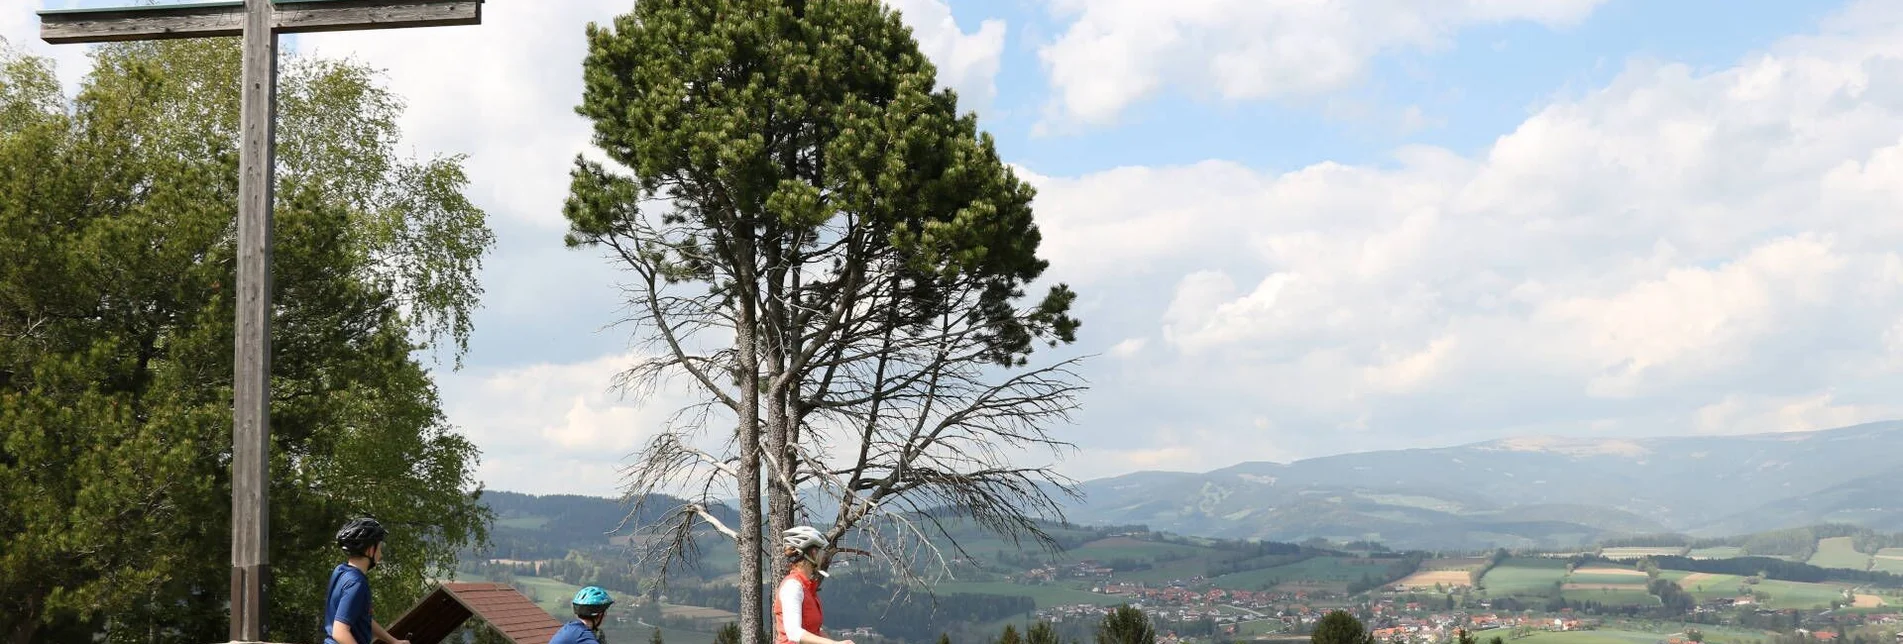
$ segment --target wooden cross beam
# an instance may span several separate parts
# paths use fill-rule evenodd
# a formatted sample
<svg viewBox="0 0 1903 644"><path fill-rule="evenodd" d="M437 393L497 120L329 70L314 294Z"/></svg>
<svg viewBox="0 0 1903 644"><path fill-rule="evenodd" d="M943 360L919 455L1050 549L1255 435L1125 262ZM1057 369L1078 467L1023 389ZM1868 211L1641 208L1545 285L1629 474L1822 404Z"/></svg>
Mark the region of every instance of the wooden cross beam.
<svg viewBox="0 0 1903 644"><path fill-rule="evenodd" d="M244 0L92 9L41 11L43 41L55 44L209 37L243 36L249 11ZM269 23L276 34L480 24L480 0L277 0Z"/></svg>
<svg viewBox="0 0 1903 644"><path fill-rule="evenodd" d="M42 40L55 44L236 36L243 37L240 161L238 206L237 327L235 342L232 505L231 641L262 641L266 600L264 589L268 575L268 514L269 410L272 222L278 34L481 24L480 0L233 0L192 4L40 11Z"/></svg>

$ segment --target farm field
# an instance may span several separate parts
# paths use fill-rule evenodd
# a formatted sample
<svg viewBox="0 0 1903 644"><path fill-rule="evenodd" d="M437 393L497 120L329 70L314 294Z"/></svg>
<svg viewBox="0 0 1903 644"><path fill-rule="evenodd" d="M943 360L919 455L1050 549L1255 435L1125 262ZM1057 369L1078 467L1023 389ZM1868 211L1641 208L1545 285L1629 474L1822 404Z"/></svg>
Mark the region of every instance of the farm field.
<svg viewBox="0 0 1903 644"><path fill-rule="evenodd" d="M517 575L513 580L520 590L540 607L554 615L563 614L562 609L569 607L569 602L581 587L565 583L553 578ZM616 596L617 602L627 601L626 597Z"/></svg>
<svg viewBox="0 0 1903 644"><path fill-rule="evenodd" d="M1450 570L1469 571L1480 568L1486 563L1488 559L1468 557L1462 558L1429 559L1421 563L1420 570L1427 571Z"/></svg>
<svg viewBox="0 0 1903 644"><path fill-rule="evenodd" d="M1395 560L1327 557L1316 557L1296 563L1272 568L1234 573L1215 577L1210 581L1218 587L1259 590L1280 586L1289 589L1305 588L1340 590L1365 575L1380 576Z"/></svg>
<svg viewBox="0 0 1903 644"><path fill-rule="evenodd" d="M1562 582L1566 575L1565 562L1560 560L1537 558L1513 558L1503 562L1489 571L1482 581L1489 594L1495 597L1517 595L1547 595L1556 583Z"/></svg>
<svg viewBox="0 0 1903 644"><path fill-rule="evenodd" d="M1596 630L1557 632L1540 631L1523 638L1509 640L1515 644L1657 644L1667 639L1666 635L1633 631ZM1478 633L1484 642L1487 636L1485 632Z"/></svg>
<svg viewBox="0 0 1903 644"><path fill-rule="evenodd" d="M1702 548L1692 549L1687 556L1694 559L1720 559L1735 558L1745 556L1744 548L1733 546L1720 546L1722 547Z"/></svg>
<svg viewBox="0 0 1903 644"><path fill-rule="evenodd" d="M1807 563L1811 565L1826 568L1836 568L1856 570L1868 570L1871 563L1871 555L1856 551L1851 537L1839 537L1820 540L1816 551Z"/></svg>
<svg viewBox="0 0 1903 644"><path fill-rule="evenodd" d="M1437 586L1448 587L1463 587L1470 586L1472 579L1469 571L1459 570L1424 570L1413 574L1397 582L1398 585L1409 588L1429 588Z"/></svg>
<svg viewBox="0 0 1903 644"><path fill-rule="evenodd" d="M1774 610L1793 609L1810 609L1820 607L1828 607L1831 602L1842 598L1843 587L1828 584L1805 583L1776 580L1765 580L1753 588L1770 595L1771 600L1765 603L1764 607Z"/></svg>
<svg viewBox="0 0 1903 644"><path fill-rule="evenodd" d="M662 614L666 617L683 617L693 619L717 619L730 621L738 619L738 614L733 612L714 608L669 604L662 604Z"/></svg>
<svg viewBox="0 0 1903 644"><path fill-rule="evenodd" d="M1006 582L950 582L938 584L934 591L941 594L966 593L1030 597L1039 608L1075 604L1116 605L1131 601L1126 598L1100 594L1060 585L1023 585Z"/></svg>
<svg viewBox="0 0 1903 644"><path fill-rule="evenodd" d="M1562 596L1569 602L1585 601L1596 602L1610 606L1658 606L1658 600L1641 586L1622 587L1567 588L1562 591Z"/></svg>
<svg viewBox="0 0 1903 644"><path fill-rule="evenodd" d="M1609 559L1637 559L1649 556L1671 556L1684 554L1687 549L1682 547L1609 547L1601 549L1601 555Z"/></svg>
<svg viewBox="0 0 1903 644"><path fill-rule="evenodd" d="M1886 548L1879 551L1875 556L1872 562L1872 570L1887 572L1898 574L1903 574L1903 548Z"/></svg>
<svg viewBox="0 0 1903 644"><path fill-rule="evenodd" d="M1464 587L1472 585L1471 571L1477 570L1485 564L1485 560L1477 558L1453 558L1451 559L1436 559L1423 562L1418 572L1398 582L1398 584L1410 588L1430 588L1437 585L1445 587Z"/></svg>
<svg viewBox="0 0 1903 644"><path fill-rule="evenodd" d="M1637 585L1642 587L1649 581L1646 573L1632 568L1596 566L1598 567L1584 567L1574 570L1566 579L1567 584L1599 585Z"/></svg>
<svg viewBox="0 0 1903 644"><path fill-rule="evenodd" d="M1585 630L1566 632L1536 632L1524 638L1507 640L1513 644L1659 644L1678 634L1665 634L1631 630ZM1736 642L1749 642L1762 641L1769 636L1764 633L1707 627L1702 631L1707 644L1728 644ZM1484 642L1488 637L1486 631L1476 633Z"/></svg>
<svg viewBox="0 0 1903 644"><path fill-rule="evenodd" d="M1115 580L1122 581L1153 583L1163 583L1179 580L1186 580L1192 577L1204 575L1207 571L1210 558L1205 556L1199 556L1171 561L1153 563L1151 568L1143 570L1117 570L1114 575Z"/></svg>
<svg viewBox="0 0 1903 644"><path fill-rule="evenodd" d="M1107 562L1118 559L1127 559L1143 561L1153 561L1160 558L1197 556L1210 553L1210 549L1194 546L1144 541L1123 537L1112 537L1091 542L1064 552L1064 558L1074 561L1093 559L1100 562Z"/></svg>
<svg viewBox="0 0 1903 644"><path fill-rule="evenodd" d="M653 627L639 624L633 621L605 624L603 629L606 641L625 642L647 642L654 631ZM714 634L663 628L661 632L664 641L668 644L713 644Z"/></svg>
<svg viewBox="0 0 1903 644"><path fill-rule="evenodd" d="M1699 601L1738 596L1740 588L1745 586L1743 576L1702 573L1693 573L1682 571L1664 571L1661 576L1678 583L1682 589L1696 597Z"/></svg>

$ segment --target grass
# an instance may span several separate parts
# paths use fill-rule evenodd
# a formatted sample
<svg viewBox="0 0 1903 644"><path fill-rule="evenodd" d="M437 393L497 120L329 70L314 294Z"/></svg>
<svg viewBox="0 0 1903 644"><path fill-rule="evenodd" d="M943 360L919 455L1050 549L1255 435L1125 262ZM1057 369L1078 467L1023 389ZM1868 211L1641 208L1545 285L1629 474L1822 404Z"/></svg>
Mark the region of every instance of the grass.
<svg viewBox="0 0 1903 644"><path fill-rule="evenodd" d="M560 619L572 614L570 602L581 587L545 577L517 575L514 579L515 584L533 601L541 608ZM618 592L611 592L618 605L626 605L636 598ZM478 580L479 576L472 576L468 580ZM480 579L488 582L494 579Z"/></svg>
<svg viewBox="0 0 1903 644"><path fill-rule="evenodd" d="M1610 547L1602 549L1601 555L1610 559L1636 559L1649 556L1671 556L1684 554L1687 549L1680 547Z"/></svg>
<svg viewBox="0 0 1903 644"><path fill-rule="evenodd" d="M1682 571L1663 571L1661 577L1678 583L1686 591L1701 601L1738 596L1740 588L1745 586L1743 576L1694 573Z"/></svg>
<svg viewBox="0 0 1903 644"><path fill-rule="evenodd" d="M1257 590L1267 589L1284 584L1308 584L1338 590L1345 588L1348 583L1359 580L1364 574L1379 577L1393 564L1394 560L1327 557L1315 557L1310 559L1279 567L1233 573L1216 577L1211 580L1217 587Z"/></svg>
<svg viewBox="0 0 1903 644"><path fill-rule="evenodd" d="M1614 589L1565 589L1562 596L1569 601L1585 601L1596 602L1610 606L1657 606L1659 601L1642 587Z"/></svg>
<svg viewBox="0 0 1903 644"><path fill-rule="evenodd" d="M1493 596L1533 595L1546 596L1551 592L1556 582L1560 582L1566 575L1565 562L1560 560L1537 558L1513 558L1503 562L1489 571L1482 581L1488 593Z"/></svg>
<svg viewBox="0 0 1903 644"><path fill-rule="evenodd" d="M1161 583L1179 580L1187 580L1192 577L1203 575L1207 572L1210 559L1206 557L1194 557L1192 558L1153 564L1152 568L1146 570L1128 571L1117 571L1114 575L1115 580L1136 582Z"/></svg>
<svg viewBox="0 0 1903 644"><path fill-rule="evenodd" d="M1868 570L1872 559L1870 555L1856 551L1851 536L1821 539L1816 552L1807 562L1811 565L1820 567L1856 570Z"/></svg>
<svg viewBox="0 0 1903 644"><path fill-rule="evenodd" d="M1209 549L1188 545L1141 541L1135 539L1114 537L1091 542L1065 552L1065 557L1074 560L1094 559L1105 563L1117 559L1130 559L1148 562L1160 558L1171 556L1195 556L1207 554Z"/></svg>
<svg viewBox="0 0 1903 644"><path fill-rule="evenodd" d="M1586 631L1554 632L1540 631L1523 638L1507 640L1513 644L1655 644L1668 639L1667 635L1631 631L1590 630Z"/></svg>
<svg viewBox="0 0 1903 644"><path fill-rule="evenodd" d="M730 611L712 608L672 604L662 604L662 613L664 617L683 617L697 619L717 619L731 621L738 619L738 615Z"/></svg>
<svg viewBox="0 0 1903 644"><path fill-rule="evenodd" d="M1700 548L1691 550L1688 556L1694 559L1725 559L1745 556L1744 548L1733 546L1722 546L1724 547Z"/></svg>
<svg viewBox="0 0 1903 644"><path fill-rule="evenodd" d="M652 627L629 622L625 624L609 624L604 626L604 634L607 641L618 642L648 642L653 631ZM714 634L663 628L661 631L665 644L713 644Z"/></svg>
<svg viewBox="0 0 1903 644"><path fill-rule="evenodd" d="M1776 580L1766 580L1752 588L1769 594L1771 599L1763 606L1773 610L1827 608L1832 601L1842 599L1843 587L1829 584L1807 583Z"/></svg>
<svg viewBox="0 0 1903 644"><path fill-rule="evenodd" d="M518 575L514 578L515 583L534 602L552 615L561 615L569 612L563 610L581 587L569 584L550 578ZM626 601L626 597L616 597L618 602Z"/></svg>
<svg viewBox="0 0 1903 644"><path fill-rule="evenodd" d="M1563 632L1537 632L1525 638L1507 640L1509 644L1654 644L1665 641L1675 635L1682 635L1682 630L1664 633L1624 629L1651 628L1686 628L1684 624L1622 624L1621 628ZM1764 641L1771 636L1764 632L1713 626L1697 626L1704 635L1704 640L1709 644L1729 644ZM1490 636L1488 630L1476 633L1484 643Z"/></svg>
<svg viewBox="0 0 1903 644"><path fill-rule="evenodd" d="M1885 548L1878 552L1872 563L1872 569L1874 570L1899 574L1903 574L1903 548Z"/></svg>
<svg viewBox="0 0 1903 644"><path fill-rule="evenodd" d="M1030 597L1038 608L1077 604L1089 604L1109 606L1130 602L1130 598L1099 594L1060 585L1023 585L1007 582L949 582L936 585L934 591L940 594L965 593Z"/></svg>
<svg viewBox="0 0 1903 644"><path fill-rule="evenodd" d="M1464 558L1432 559L1423 562L1419 569L1423 571L1454 570L1468 571L1480 568L1487 562L1485 558Z"/></svg>
<svg viewBox="0 0 1903 644"><path fill-rule="evenodd" d="M1645 585L1649 578L1643 573L1633 568L1616 566L1590 566L1577 569L1567 577L1566 583L1598 585Z"/></svg>

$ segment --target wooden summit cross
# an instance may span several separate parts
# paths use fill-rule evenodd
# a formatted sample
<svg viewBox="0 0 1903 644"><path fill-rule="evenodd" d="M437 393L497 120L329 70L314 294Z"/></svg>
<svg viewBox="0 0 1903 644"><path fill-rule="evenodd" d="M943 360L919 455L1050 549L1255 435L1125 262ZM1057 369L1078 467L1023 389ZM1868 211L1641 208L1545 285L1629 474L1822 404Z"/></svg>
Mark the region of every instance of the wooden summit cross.
<svg viewBox="0 0 1903 644"><path fill-rule="evenodd" d="M235 641L259 642L264 637L264 583L268 576L268 513L269 411L272 221L278 34L481 24L480 0L230 0L187 4L40 11L42 40L52 44L242 36L242 66L240 168L238 204L237 329L235 342L231 612L230 638Z"/></svg>

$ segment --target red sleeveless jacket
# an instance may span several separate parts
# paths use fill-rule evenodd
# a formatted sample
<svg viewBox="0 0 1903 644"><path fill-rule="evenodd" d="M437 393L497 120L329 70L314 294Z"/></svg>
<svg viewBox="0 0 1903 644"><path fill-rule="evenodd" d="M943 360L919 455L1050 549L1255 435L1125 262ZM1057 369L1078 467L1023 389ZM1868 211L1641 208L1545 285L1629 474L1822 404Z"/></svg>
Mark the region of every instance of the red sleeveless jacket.
<svg viewBox="0 0 1903 644"><path fill-rule="evenodd" d="M801 628L810 633L819 635L823 619L822 610L817 597L816 583L796 567L789 574L786 579L798 581L803 588L802 600L800 608ZM782 602L779 593L779 587L775 586L772 621L774 626L775 644L799 644L789 639L785 631Z"/></svg>

